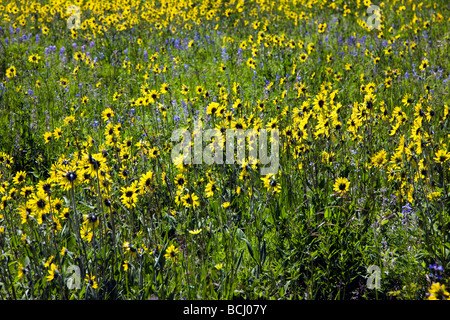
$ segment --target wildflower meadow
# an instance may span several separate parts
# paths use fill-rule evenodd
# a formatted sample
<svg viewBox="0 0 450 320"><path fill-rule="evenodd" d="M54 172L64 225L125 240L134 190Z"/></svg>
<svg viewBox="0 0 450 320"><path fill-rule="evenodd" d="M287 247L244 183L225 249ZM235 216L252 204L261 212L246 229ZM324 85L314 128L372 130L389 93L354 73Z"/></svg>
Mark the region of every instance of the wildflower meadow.
<svg viewBox="0 0 450 320"><path fill-rule="evenodd" d="M236 300L450 300L450 108L450 3L446 0L278 0L95 0L0 0L0 300Z"/></svg>

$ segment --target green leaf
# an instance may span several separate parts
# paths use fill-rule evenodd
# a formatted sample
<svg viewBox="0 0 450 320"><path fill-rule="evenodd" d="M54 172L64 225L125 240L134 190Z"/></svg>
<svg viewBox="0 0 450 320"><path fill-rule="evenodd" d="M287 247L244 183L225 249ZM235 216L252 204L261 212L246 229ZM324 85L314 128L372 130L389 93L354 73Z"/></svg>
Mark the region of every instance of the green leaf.
<svg viewBox="0 0 450 320"><path fill-rule="evenodd" d="M245 235L243 231L241 230L243 229L238 228L236 231L236 239L239 241L243 240L244 238L245 240Z"/></svg>
<svg viewBox="0 0 450 320"><path fill-rule="evenodd" d="M315 211L313 206L311 206L310 209L309 213L308 218L310 218L314 216Z"/></svg>
<svg viewBox="0 0 450 320"><path fill-rule="evenodd" d="M328 206L325 210L325 211L324 215L325 219L329 219L331 216L331 211L329 207Z"/></svg>
<svg viewBox="0 0 450 320"><path fill-rule="evenodd" d="M247 239L243 238L242 240L247 244L247 247L250 254L252 258L256 261L254 255L253 250L251 245Z"/></svg>
<svg viewBox="0 0 450 320"><path fill-rule="evenodd" d="M242 261L244 250L242 250L236 264L236 270L238 270L242 262Z"/></svg>
<svg viewBox="0 0 450 320"><path fill-rule="evenodd" d="M266 243L265 239L264 239L260 249L260 256L261 266L264 265L265 259L266 261L267 254L266 247Z"/></svg>

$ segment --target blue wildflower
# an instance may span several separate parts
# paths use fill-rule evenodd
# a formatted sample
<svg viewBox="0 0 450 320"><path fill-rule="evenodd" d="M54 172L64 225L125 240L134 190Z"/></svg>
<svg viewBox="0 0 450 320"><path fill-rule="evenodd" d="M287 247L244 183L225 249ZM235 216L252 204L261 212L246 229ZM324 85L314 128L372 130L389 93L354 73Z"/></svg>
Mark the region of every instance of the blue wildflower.
<svg viewBox="0 0 450 320"><path fill-rule="evenodd" d="M222 48L221 49L221 56L224 61L227 61L228 60L228 56L226 50L226 48L224 47Z"/></svg>
<svg viewBox="0 0 450 320"><path fill-rule="evenodd" d="M412 210L411 205L412 204L408 203L406 205L402 207L403 211L402 209L402 214L409 214Z"/></svg>

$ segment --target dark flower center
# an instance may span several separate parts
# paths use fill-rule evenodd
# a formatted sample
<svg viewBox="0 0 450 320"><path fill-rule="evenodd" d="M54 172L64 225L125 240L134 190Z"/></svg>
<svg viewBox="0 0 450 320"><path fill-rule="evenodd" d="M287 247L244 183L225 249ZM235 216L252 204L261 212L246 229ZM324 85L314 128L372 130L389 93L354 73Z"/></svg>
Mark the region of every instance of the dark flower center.
<svg viewBox="0 0 450 320"><path fill-rule="evenodd" d="M94 170L98 170L99 168L99 162L90 155L89 154L88 160L89 158L89 163L93 166Z"/></svg>
<svg viewBox="0 0 450 320"><path fill-rule="evenodd" d="M67 173L66 177L68 180L68 181L72 183L72 182L76 180L77 176L75 172L71 172Z"/></svg>
<svg viewBox="0 0 450 320"><path fill-rule="evenodd" d="M47 193L51 192L50 191L50 187L51 188L50 184L46 183L43 185L43 190Z"/></svg>
<svg viewBox="0 0 450 320"><path fill-rule="evenodd" d="M41 199L39 199L36 204L37 204L38 208L42 209L45 208L46 204L45 200Z"/></svg>

